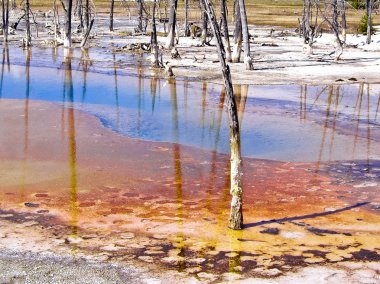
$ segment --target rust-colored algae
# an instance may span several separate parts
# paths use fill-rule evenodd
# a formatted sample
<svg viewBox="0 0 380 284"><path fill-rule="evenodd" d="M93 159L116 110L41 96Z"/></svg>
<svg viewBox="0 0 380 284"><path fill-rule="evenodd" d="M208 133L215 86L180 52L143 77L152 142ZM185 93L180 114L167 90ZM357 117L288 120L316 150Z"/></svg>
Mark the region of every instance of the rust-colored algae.
<svg viewBox="0 0 380 284"><path fill-rule="evenodd" d="M0 105L0 173L0 222L4 236L0 240L0 247L43 250L32 244L44 243L45 249L61 253L69 251L93 255L102 260L112 259L120 262L132 260L158 266L163 265L182 272L211 278L227 273L264 276L276 276L298 267L314 264L332 263L350 260L380 261L379 237L380 233L379 199L380 188L378 184L356 184L344 182L346 177L335 169L343 166L338 163L323 164L278 162L253 159L244 159L244 198L245 230L237 232L227 229L229 206L228 156L171 143L148 142L127 138L101 126L96 118L71 108L64 108L52 103L28 102L28 139L24 141L23 101L1 100ZM24 152L25 146L22 141L27 143L27 157ZM12 229L16 223L18 227L17 232Z"/></svg>

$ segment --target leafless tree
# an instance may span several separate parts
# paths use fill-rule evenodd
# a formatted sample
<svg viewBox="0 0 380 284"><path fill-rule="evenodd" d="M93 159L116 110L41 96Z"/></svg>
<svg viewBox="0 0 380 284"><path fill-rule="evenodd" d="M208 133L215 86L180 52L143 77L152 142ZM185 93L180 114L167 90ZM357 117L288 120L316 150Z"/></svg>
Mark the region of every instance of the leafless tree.
<svg viewBox="0 0 380 284"><path fill-rule="evenodd" d="M341 14L341 18L342 34L342 38L345 43L346 41L346 32L347 28L346 11L346 2L345 0L341 0L340 3L341 3L340 8Z"/></svg>
<svg viewBox="0 0 380 284"><path fill-rule="evenodd" d="M80 22L80 25L79 26L81 31L83 31L84 26L83 19L83 4L82 0L77 0L76 5L76 11L78 18Z"/></svg>
<svg viewBox="0 0 380 284"><path fill-rule="evenodd" d="M175 43L176 24L177 9L178 1L178 0L171 0L171 4L169 20L169 30L167 38L166 48L170 48L174 47Z"/></svg>
<svg viewBox="0 0 380 284"><path fill-rule="evenodd" d="M110 17L109 30L112 31L114 30L114 25L113 27L114 19L114 0L111 0L110 13Z"/></svg>
<svg viewBox="0 0 380 284"><path fill-rule="evenodd" d="M26 46L30 46L31 44L31 36L30 19L30 5L29 0L24 0L25 8L25 13L26 31L26 35L25 44Z"/></svg>
<svg viewBox="0 0 380 284"><path fill-rule="evenodd" d="M234 26L233 43L232 58L232 62L236 63L240 62L242 43L242 30L241 15L238 0L234 0Z"/></svg>
<svg viewBox="0 0 380 284"><path fill-rule="evenodd" d="M208 27L208 18L207 14L204 0L200 0L199 3L200 3L202 19L202 27L201 40L201 44L204 45L207 43Z"/></svg>
<svg viewBox="0 0 380 284"><path fill-rule="evenodd" d="M145 30L143 24L143 0L137 0L138 4L138 32L144 32Z"/></svg>
<svg viewBox="0 0 380 284"><path fill-rule="evenodd" d="M247 70L251 70L253 68L252 63L252 59L250 53L250 38L249 33L248 22L246 12L245 0L238 0L239 2L239 7L241 16L242 30L243 39L244 47L244 63Z"/></svg>
<svg viewBox="0 0 380 284"><path fill-rule="evenodd" d="M228 23L227 16L227 11L226 0L220 0L220 6L221 22L221 26L223 33L224 39L224 43L226 54L226 60L229 62L231 62L231 49L229 37Z"/></svg>
<svg viewBox="0 0 380 284"><path fill-rule="evenodd" d="M185 1L184 6L185 4L184 10L185 8L185 14L184 25L185 37L191 36L190 35L189 23L188 18L189 2L189 0L183 0Z"/></svg>
<svg viewBox="0 0 380 284"><path fill-rule="evenodd" d="M372 12L374 4L374 0L366 0L366 7L367 25L367 36L366 43L369 44L371 43L372 27Z"/></svg>
<svg viewBox="0 0 380 284"><path fill-rule="evenodd" d="M323 17L330 27L335 37L335 61L339 60L343 52L344 41L342 40L341 35L339 21L338 22L339 16L339 9L338 0L333 0L329 1L325 0L324 4Z"/></svg>
<svg viewBox="0 0 380 284"><path fill-rule="evenodd" d="M9 0L2 0L2 24L4 44L8 42L8 37L9 19Z"/></svg>
<svg viewBox="0 0 380 284"><path fill-rule="evenodd" d="M319 5L319 0L304 0L303 5L303 15L302 20L300 24L300 33L302 34L304 41L304 49L307 55L313 55L313 45L317 36L319 32L320 26L323 23L318 23L319 19L320 6Z"/></svg>
<svg viewBox="0 0 380 284"><path fill-rule="evenodd" d="M17 6L16 1L17 0L12 0L11 7L12 10L15 10Z"/></svg>
<svg viewBox="0 0 380 284"><path fill-rule="evenodd" d="M153 58L152 63L154 67L159 67L159 63L158 44L157 39L156 20L156 0L153 1L152 21L152 32L151 45Z"/></svg>
<svg viewBox="0 0 380 284"><path fill-rule="evenodd" d="M217 44L218 55L222 70L224 85L227 97L227 101L226 103L228 112L230 133L231 163L231 175L230 179L231 183L231 187L230 191L232 196L231 207L231 212L229 222L229 227L232 229L239 230L243 228L243 207L242 169L242 164L240 146L240 132L237 107L231 77L230 68L226 62L225 51L222 40L220 28L217 22L214 8L210 0L204 0L207 13Z"/></svg>
<svg viewBox="0 0 380 284"><path fill-rule="evenodd" d="M72 22L72 0L61 0L61 2L65 12L65 24L64 43L64 47L71 47L72 43L72 36L71 32L72 26L71 28Z"/></svg>

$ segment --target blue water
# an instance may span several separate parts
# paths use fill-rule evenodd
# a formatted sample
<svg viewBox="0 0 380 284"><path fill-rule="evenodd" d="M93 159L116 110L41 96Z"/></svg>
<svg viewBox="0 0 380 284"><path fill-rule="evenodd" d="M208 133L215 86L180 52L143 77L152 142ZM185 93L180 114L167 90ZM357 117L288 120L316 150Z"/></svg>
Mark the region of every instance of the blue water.
<svg viewBox="0 0 380 284"><path fill-rule="evenodd" d="M99 118L103 125L129 137L153 141L169 141L225 153L229 153L229 135L226 112L223 106L222 86L205 82L190 82L181 79L171 80L150 78L151 72L144 58L117 54L97 55L97 61L92 61L88 53L84 58L80 51L75 51L71 60L66 59L61 49L56 52L54 57L48 57L52 50L33 49L30 58L25 51L11 49L10 53L9 66L5 55L1 66L0 97L4 99L27 99L53 102L85 111ZM376 158L380 157L380 147L376 144L380 140L378 110L380 91L380 85L363 85L355 84L342 86L234 86L237 97L241 127L242 155L250 157L289 161L325 161ZM120 66L119 61L130 65Z"/></svg>

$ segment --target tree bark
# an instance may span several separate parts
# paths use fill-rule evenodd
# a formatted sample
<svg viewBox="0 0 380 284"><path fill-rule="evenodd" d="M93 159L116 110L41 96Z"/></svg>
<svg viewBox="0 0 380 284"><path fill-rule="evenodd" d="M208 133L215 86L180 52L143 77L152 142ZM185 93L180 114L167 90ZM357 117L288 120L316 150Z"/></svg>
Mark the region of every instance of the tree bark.
<svg viewBox="0 0 380 284"><path fill-rule="evenodd" d="M4 43L7 43L8 41L8 36L9 18L9 0L2 0L2 19L3 37Z"/></svg>
<svg viewBox="0 0 380 284"><path fill-rule="evenodd" d="M84 12L85 20L85 26L86 32L89 28L90 24L90 9L89 0L85 0L85 14Z"/></svg>
<svg viewBox="0 0 380 284"><path fill-rule="evenodd" d="M114 30L113 21L114 23L114 0L111 0L110 15L110 17L109 30L112 31Z"/></svg>
<svg viewBox="0 0 380 284"><path fill-rule="evenodd" d="M72 43L71 32L72 14L72 0L66 0L65 7L65 28L64 43L64 47L68 47L67 48L71 47Z"/></svg>
<svg viewBox="0 0 380 284"><path fill-rule="evenodd" d="M156 20L155 16L156 12L156 0L154 0L153 4L152 23L152 37L151 42L153 57L152 63L154 67L158 68L159 66L159 60L158 55L159 57L158 50L157 34L156 27Z"/></svg>
<svg viewBox="0 0 380 284"><path fill-rule="evenodd" d="M204 0L206 9L212 28L215 37L217 42L218 55L222 69L222 71L227 98L227 106L229 121L231 156L231 187L230 192L232 196L231 207L231 212L229 222L229 227L235 230L239 230L243 228L243 213L242 208L243 204L242 195L243 197L242 180L242 165L240 149L240 134L237 107L232 84L230 69L225 59L225 52L221 35L220 29L218 25L217 20L213 6L209 0Z"/></svg>
<svg viewBox="0 0 380 284"><path fill-rule="evenodd" d="M372 14L373 0L366 0L366 6L367 24L367 36L366 43L369 44L371 43L372 27Z"/></svg>
<svg viewBox="0 0 380 284"><path fill-rule="evenodd" d="M30 20L30 5L29 0L25 0L25 13L26 31L26 46L30 46L31 44L31 37Z"/></svg>
<svg viewBox="0 0 380 284"><path fill-rule="evenodd" d="M82 0L77 0L77 9L78 17L80 21L80 28L82 32L84 27L83 20L83 7Z"/></svg>
<svg viewBox="0 0 380 284"><path fill-rule="evenodd" d="M190 0L185 0L185 16L184 23L185 37L189 37L190 36L190 32L188 18L189 1Z"/></svg>
<svg viewBox="0 0 380 284"><path fill-rule="evenodd" d="M229 37L228 23L227 16L227 11L226 0L220 0L220 6L221 12L220 10L221 16L222 27L224 38L224 43L226 54L226 58L227 62L231 62L231 47Z"/></svg>
<svg viewBox="0 0 380 284"><path fill-rule="evenodd" d="M139 32L143 32L144 31L143 24L143 0L138 0L138 30Z"/></svg>
<svg viewBox="0 0 380 284"><path fill-rule="evenodd" d="M246 13L245 5L245 1L243 0L237 0L239 1L239 5L241 17L242 27L243 40L244 44L244 63L247 71L248 70L252 70L253 66L252 65L252 59L250 53L250 44L249 39L250 41L248 23Z"/></svg>
<svg viewBox="0 0 380 284"><path fill-rule="evenodd" d="M241 51L242 45L242 26L240 9L238 0L235 0L234 5L234 27L235 25L234 34L234 44L232 54L232 63L236 63L240 62Z"/></svg>
<svg viewBox="0 0 380 284"><path fill-rule="evenodd" d="M14 10L16 9L17 5L16 4L16 0L12 0L11 9Z"/></svg>
<svg viewBox="0 0 380 284"><path fill-rule="evenodd" d="M346 32L347 28L346 13L346 5L345 0L341 0L341 16L342 22L341 20L342 30L342 38L345 43L346 41Z"/></svg>
<svg viewBox="0 0 380 284"><path fill-rule="evenodd" d="M205 4L204 0L200 0L201 11L202 17L202 27L201 40L201 44L204 45L207 43L207 35L208 23L208 19Z"/></svg>
<svg viewBox="0 0 380 284"><path fill-rule="evenodd" d="M178 0L171 0L171 5L169 21L169 32L167 38L166 48L170 48L174 47L175 43L176 21L177 9Z"/></svg>

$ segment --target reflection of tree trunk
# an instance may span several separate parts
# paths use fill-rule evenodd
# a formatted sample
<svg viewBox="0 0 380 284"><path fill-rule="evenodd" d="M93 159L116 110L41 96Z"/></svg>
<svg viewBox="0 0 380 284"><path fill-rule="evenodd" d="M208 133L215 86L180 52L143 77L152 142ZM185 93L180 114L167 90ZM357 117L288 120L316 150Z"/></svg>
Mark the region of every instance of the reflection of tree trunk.
<svg viewBox="0 0 380 284"><path fill-rule="evenodd" d="M77 237L78 210L77 191L77 183L76 160L77 158L75 122L75 115L73 106L74 100L73 82L72 73L72 68L71 64L72 56L71 52L68 52L65 57L65 81L64 79L65 88L69 105L67 109L68 115L69 154L70 183L70 193L71 215L71 221L72 233L73 237Z"/></svg>
<svg viewBox="0 0 380 284"><path fill-rule="evenodd" d="M9 18L9 0L2 0L2 27L3 31L4 43L7 43L8 41L8 36Z"/></svg>
<svg viewBox="0 0 380 284"><path fill-rule="evenodd" d="M171 0L171 5L169 23L169 30L167 38L166 48L170 48L174 47L175 43L176 22L177 8L178 0Z"/></svg>
<svg viewBox="0 0 380 284"><path fill-rule="evenodd" d="M220 31L217 21L214 8L210 0L205 0L206 10L213 30L214 36L217 42L218 57L221 64L224 81L224 84L227 96L227 107L229 119L231 156L231 194L232 196L230 222L229 220L229 227L233 229L243 229L243 214L242 207L243 203L242 199L243 195L242 182L242 165L240 149L240 136L239 123L235 98L232 83L230 70L225 60L225 54Z"/></svg>
<svg viewBox="0 0 380 284"><path fill-rule="evenodd" d="M224 43L226 54L226 60L229 62L231 62L231 49L229 37L228 23L227 16L227 11L226 0L220 0L220 3L222 27L224 38Z"/></svg>
<svg viewBox="0 0 380 284"><path fill-rule="evenodd" d="M153 4L152 19L152 36L151 43L153 56L153 60L152 62L154 67L158 68L159 66L159 59L158 44L157 39L156 20L156 16L155 18L156 10L156 0L154 0Z"/></svg>
<svg viewBox="0 0 380 284"><path fill-rule="evenodd" d="M184 246L182 229L183 225L183 220L184 216L183 209L183 198L182 179L181 156L181 152L179 142L179 129L178 106L176 88L176 83L173 79L173 81L169 82L170 94L171 96L172 110L173 140L174 141L173 148L174 172L174 182L176 189L176 218L178 218L179 232L177 238L177 242L176 246L178 251L178 256L183 256L183 250ZM178 267L178 271L182 271L186 268L183 262L179 262Z"/></svg>
<svg viewBox="0 0 380 284"><path fill-rule="evenodd" d="M234 23L235 27L233 36L234 38L234 44L232 54L232 62L236 63L240 62L241 51L242 45L242 26L240 9L238 0L235 0L234 4L235 9L233 10L235 11L234 18Z"/></svg>
<svg viewBox="0 0 380 284"><path fill-rule="evenodd" d="M110 15L110 17L109 30L112 31L114 30L113 26L114 18L114 0L111 0Z"/></svg>
<svg viewBox="0 0 380 284"><path fill-rule="evenodd" d="M7 44L6 43L3 47L2 61L1 68L0 86L0 98L2 97L2 93L4 77L5 62L8 55L7 55L9 51L8 48ZM8 62L9 64L9 60L8 58Z"/></svg>

